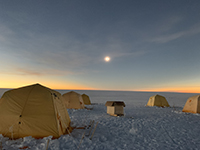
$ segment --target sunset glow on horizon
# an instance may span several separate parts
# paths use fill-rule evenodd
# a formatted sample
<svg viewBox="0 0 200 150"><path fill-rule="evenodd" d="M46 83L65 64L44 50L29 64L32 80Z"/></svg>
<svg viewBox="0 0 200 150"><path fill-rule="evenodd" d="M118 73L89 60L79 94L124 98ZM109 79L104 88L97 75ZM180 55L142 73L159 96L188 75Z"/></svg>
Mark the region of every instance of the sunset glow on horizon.
<svg viewBox="0 0 200 150"><path fill-rule="evenodd" d="M2 83L0 88L5 89L10 89L19 88L24 86L28 86L34 84L40 84L49 88L59 90L100 90L117 91L130 91L147 92L167 92L184 93L200 93L200 87L180 87L162 88L164 87L159 88L145 89L146 88L142 89L111 89L105 88L107 89L101 89L97 88L89 87L75 83L72 83L68 84L59 82L55 83L52 83L48 81L46 82L35 82L29 81L31 82L25 81L27 82L23 82L19 81L21 82L16 82L12 84L9 84L9 82L6 82Z"/></svg>
<svg viewBox="0 0 200 150"><path fill-rule="evenodd" d="M184 87L173 87L169 88L171 87L165 87L167 88L163 87L159 88L145 89L146 88L142 89L138 89L135 91L148 92L171 92L175 93L173 92L178 93L200 93L200 87L194 87L186 86Z"/></svg>

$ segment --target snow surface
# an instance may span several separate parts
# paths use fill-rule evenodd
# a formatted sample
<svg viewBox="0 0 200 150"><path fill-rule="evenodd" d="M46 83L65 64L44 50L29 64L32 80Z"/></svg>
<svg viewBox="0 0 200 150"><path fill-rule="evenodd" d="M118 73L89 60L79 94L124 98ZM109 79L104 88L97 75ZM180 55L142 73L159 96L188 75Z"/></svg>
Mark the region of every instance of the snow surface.
<svg viewBox="0 0 200 150"><path fill-rule="evenodd" d="M147 92L105 91L75 91L81 94L85 93L85 94L89 95L93 105L87 106L94 109L90 110L76 110L72 109L68 110L73 126L82 127L89 124L94 119L94 126L98 121L98 124L92 140L90 140L91 134L88 137L90 130L95 128L81 129L74 129L70 135L64 135L57 139L52 139L51 136L40 139L35 139L31 137L27 137L15 140L8 139L7 137L0 136L0 140L2 144L3 149L15 150L16 149L44 150L46 149L47 141L49 140L48 150L73 150L77 149L84 150L132 150L136 149L143 150L148 150L159 149L166 150L170 149L185 150L194 150L200 149L200 120L200 114L190 114L181 112L185 103L190 96L197 95L190 93L157 93ZM121 117L114 117L107 114L106 109L105 102L113 100L123 100L127 106L124 108L125 116ZM164 95L172 108L146 107L145 106L148 101L149 97L157 94ZM0 96L6 91L2 89L0 91ZM59 90L61 94L68 92ZM85 135L82 140L83 134Z"/></svg>

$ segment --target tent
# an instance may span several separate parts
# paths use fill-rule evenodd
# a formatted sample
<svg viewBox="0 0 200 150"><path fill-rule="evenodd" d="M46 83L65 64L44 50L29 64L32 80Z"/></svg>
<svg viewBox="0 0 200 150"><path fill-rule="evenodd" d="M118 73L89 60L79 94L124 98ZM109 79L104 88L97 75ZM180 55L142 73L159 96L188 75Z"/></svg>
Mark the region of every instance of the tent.
<svg viewBox="0 0 200 150"><path fill-rule="evenodd" d="M196 96L191 96L193 97L188 98L182 111L184 112L193 113L200 113L200 95L194 95Z"/></svg>
<svg viewBox="0 0 200 150"><path fill-rule="evenodd" d="M91 105L91 102L89 96L85 94L80 95L82 96L83 101L85 105Z"/></svg>
<svg viewBox="0 0 200 150"><path fill-rule="evenodd" d="M83 109L85 108L83 100L81 95L73 91L71 91L62 95L64 99L65 107L68 109Z"/></svg>
<svg viewBox="0 0 200 150"><path fill-rule="evenodd" d="M52 136L57 139L61 135L62 135L71 131L70 123L70 119L67 111L64 105L63 99L60 93L43 86L39 84L35 84L33 85L27 86L15 89L10 90L4 93L0 101L0 132L3 136L16 139L16 138L20 138L28 136L31 136L35 138L42 138L48 136Z"/></svg>
<svg viewBox="0 0 200 150"><path fill-rule="evenodd" d="M169 105L165 97L164 97L160 95L155 95L150 97L148 102L146 106L152 106L165 107L169 107Z"/></svg>

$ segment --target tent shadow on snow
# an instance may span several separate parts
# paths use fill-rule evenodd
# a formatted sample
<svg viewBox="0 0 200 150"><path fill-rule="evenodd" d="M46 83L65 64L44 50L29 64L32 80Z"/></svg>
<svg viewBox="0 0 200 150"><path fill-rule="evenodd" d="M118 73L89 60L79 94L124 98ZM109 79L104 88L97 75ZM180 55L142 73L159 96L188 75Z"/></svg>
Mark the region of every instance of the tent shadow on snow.
<svg viewBox="0 0 200 150"><path fill-rule="evenodd" d="M64 134L71 132L70 122L71 121L66 108L64 106L64 102L62 97L60 93L56 91L50 89L39 84L35 84L33 85L27 86L7 91L3 95L0 101L0 132L3 136L8 137L13 139L20 138L28 136L31 136L35 138L41 138L49 136L53 136L53 138L57 138Z"/></svg>

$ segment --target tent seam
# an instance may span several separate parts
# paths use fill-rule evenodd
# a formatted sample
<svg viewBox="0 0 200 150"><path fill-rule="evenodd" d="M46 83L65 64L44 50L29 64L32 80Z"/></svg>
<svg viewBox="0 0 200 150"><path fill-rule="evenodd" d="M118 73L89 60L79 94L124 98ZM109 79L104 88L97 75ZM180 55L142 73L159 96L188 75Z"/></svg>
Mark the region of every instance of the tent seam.
<svg viewBox="0 0 200 150"><path fill-rule="evenodd" d="M33 86L28 95L25 103L21 112L21 116L23 114L24 110L25 107L29 98L31 93L35 87L36 86ZM19 137L19 133L20 127L19 125L18 131L18 135ZM21 117L20 120L21 122Z"/></svg>
<svg viewBox="0 0 200 150"><path fill-rule="evenodd" d="M56 112L55 107L54 97L53 96L51 91L49 89L48 91L50 92L52 100L54 111L54 117L57 128L57 131L59 137L59 129L58 125Z"/></svg>

